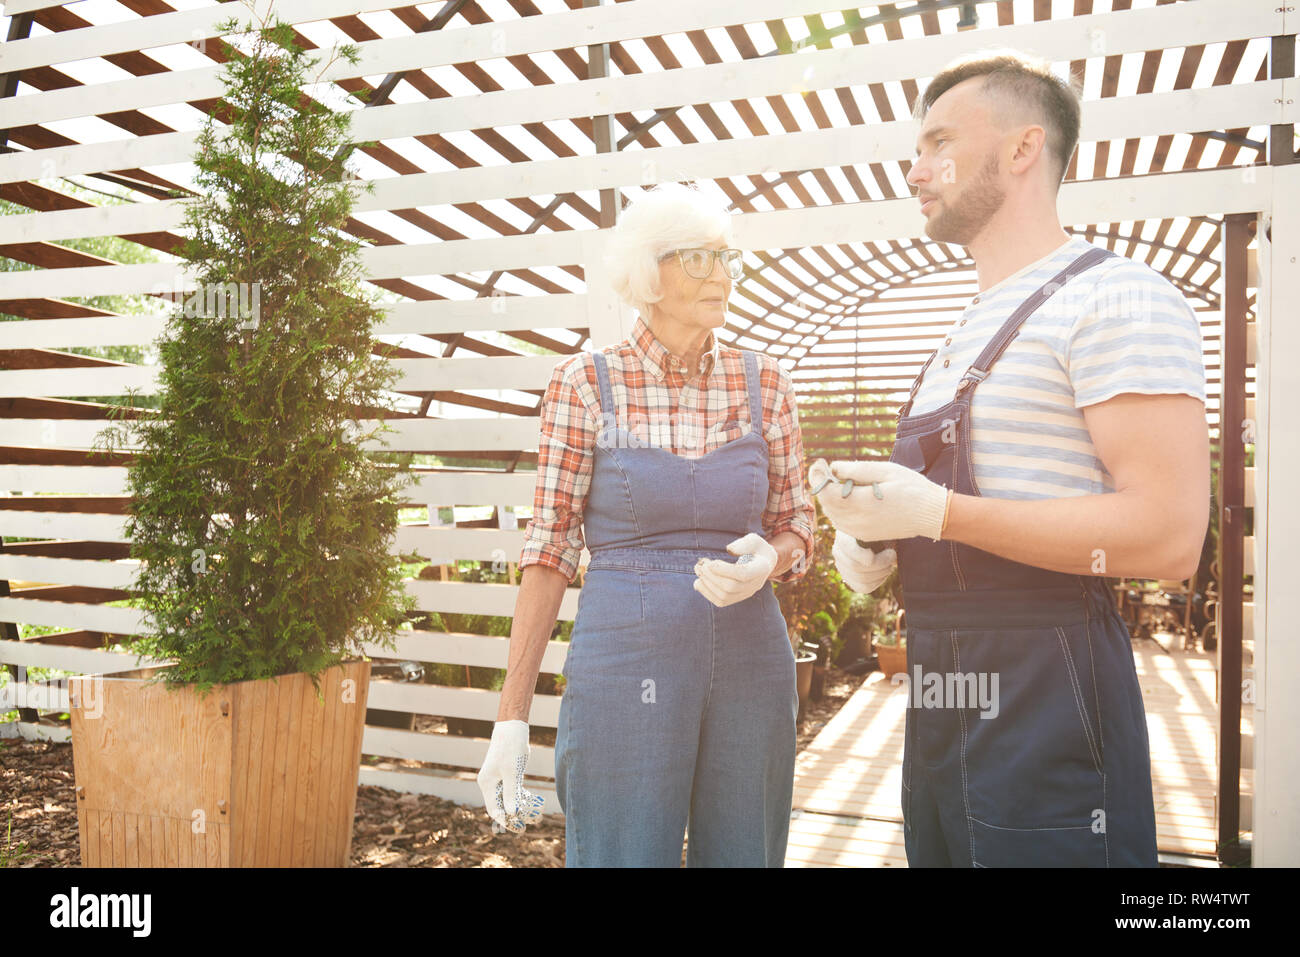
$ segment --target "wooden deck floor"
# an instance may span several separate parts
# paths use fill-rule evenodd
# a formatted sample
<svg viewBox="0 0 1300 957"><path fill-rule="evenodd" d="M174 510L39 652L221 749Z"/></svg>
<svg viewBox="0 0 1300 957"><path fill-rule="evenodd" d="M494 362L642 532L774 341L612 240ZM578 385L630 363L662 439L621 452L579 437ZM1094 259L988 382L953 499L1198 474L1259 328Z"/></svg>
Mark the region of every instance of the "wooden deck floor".
<svg viewBox="0 0 1300 957"><path fill-rule="evenodd" d="M797 759L787 866L833 866L906 867L900 800L906 685L891 685L874 672ZM1216 846L1215 799L1217 739L1216 668L1213 654L1162 651L1152 640L1134 643L1135 659L1146 710L1151 749L1158 846L1161 851L1212 857Z"/></svg>

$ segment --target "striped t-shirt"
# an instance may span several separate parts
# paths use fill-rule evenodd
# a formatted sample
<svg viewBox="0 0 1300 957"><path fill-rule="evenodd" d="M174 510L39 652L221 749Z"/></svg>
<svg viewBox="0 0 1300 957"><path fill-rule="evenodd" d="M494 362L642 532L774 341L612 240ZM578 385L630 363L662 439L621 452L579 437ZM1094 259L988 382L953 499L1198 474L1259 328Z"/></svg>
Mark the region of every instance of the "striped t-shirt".
<svg viewBox="0 0 1300 957"><path fill-rule="evenodd" d="M1114 480L1096 454L1081 409L1123 393L1190 395L1206 401L1206 380L1199 319L1174 285L1149 266L1119 256L1108 258L1069 280L1029 317L974 394L971 404L972 459L975 481L982 495L998 498L1031 499L1114 492ZM975 296L949 331L924 376L910 414L928 413L953 399L958 381L1017 306L1093 245L1076 236L1050 254Z"/></svg>

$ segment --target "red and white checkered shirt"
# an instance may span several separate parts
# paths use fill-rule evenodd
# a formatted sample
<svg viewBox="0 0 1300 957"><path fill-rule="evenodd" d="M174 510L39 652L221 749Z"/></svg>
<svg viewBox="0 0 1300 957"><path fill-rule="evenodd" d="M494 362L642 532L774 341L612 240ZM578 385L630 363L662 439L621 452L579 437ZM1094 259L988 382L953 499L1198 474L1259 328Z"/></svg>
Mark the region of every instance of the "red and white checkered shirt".
<svg viewBox="0 0 1300 957"><path fill-rule="evenodd" d="M750 421L743 352L719 344L711 331L696 375L687 378L685 366L657 339L642 316L637 318L631 338L604 348L618 420L644 443L660 447L687 458L699 457L749 432ZM519 567L542 563L563 572L572 583L585 542L580 525L590 483L596 439L602 424L598 381L591 353L579 353L558 362L542 400L538 466L533 515L527 526ZM768 539L785 530L802 538L805 556L813 556L815 510L804 483L803 453L794 389L788 373L772 358L759 353L760 399L763 412L762 432L769 446L769 493L762 519L763 534ZM803 576L802 564L778 576L777 581L791 581Z"/></svg>

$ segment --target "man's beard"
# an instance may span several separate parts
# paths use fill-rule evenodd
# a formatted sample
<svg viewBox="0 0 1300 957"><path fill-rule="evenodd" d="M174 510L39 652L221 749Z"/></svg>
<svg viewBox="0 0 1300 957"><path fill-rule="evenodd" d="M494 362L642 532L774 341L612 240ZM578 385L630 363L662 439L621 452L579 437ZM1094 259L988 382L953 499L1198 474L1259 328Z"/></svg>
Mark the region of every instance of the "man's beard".
<svg viewBox="0 0 1300 957"><path fill-rule="evenodd" d="M952 200L940 199L938 212L928 220L925 230L927 236L937 241L968 245L979 233L1002 206L1005 200L1005 191L997 181L997 158L991 155L975 178Z"/></svg>

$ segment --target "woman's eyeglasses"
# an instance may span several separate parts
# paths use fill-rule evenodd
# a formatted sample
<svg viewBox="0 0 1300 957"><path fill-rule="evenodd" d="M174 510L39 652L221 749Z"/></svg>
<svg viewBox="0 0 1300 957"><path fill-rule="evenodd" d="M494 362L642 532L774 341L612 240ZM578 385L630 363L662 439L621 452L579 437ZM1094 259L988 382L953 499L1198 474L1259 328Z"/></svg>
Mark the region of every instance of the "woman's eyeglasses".
<svg viewBox="0 0 1300 957"><path fill-rule="evenodd" d="M740 279L743 274L743 251L734 248L716 249L701 247L676 249L666 255L670 256L675 254L687 276L700 280L706 279L712 274L715 260L720 259L728 276L734 280Z"/></svg>

